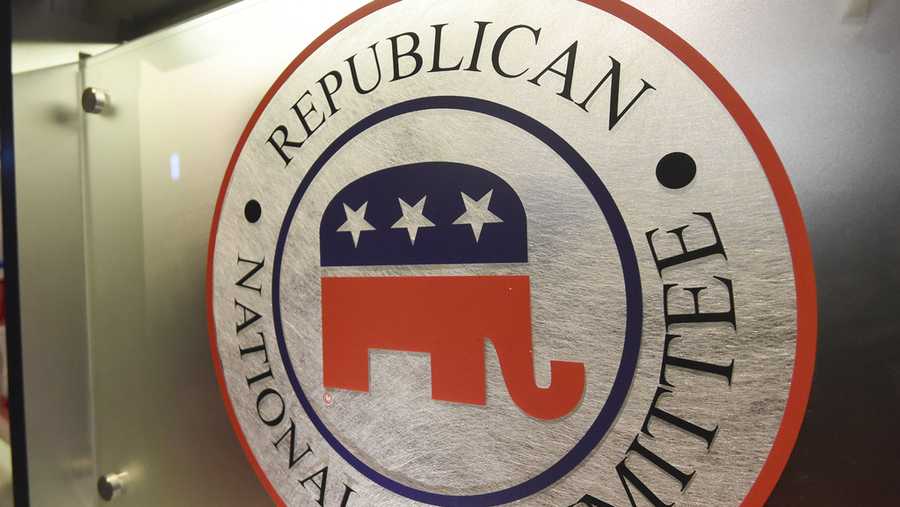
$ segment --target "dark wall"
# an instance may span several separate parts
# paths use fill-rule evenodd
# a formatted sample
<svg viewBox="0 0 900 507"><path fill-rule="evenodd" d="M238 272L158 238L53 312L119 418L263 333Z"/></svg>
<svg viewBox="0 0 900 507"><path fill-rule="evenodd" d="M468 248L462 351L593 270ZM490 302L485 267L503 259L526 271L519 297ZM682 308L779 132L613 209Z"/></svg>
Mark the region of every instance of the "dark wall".
<svg viewBox="0 0 900 507"><path fill-rule="evenodd" d="M19 41L121 42L135 38L161 28L232 2L234 0L12 0L13 18L13 39Z"/></svg>

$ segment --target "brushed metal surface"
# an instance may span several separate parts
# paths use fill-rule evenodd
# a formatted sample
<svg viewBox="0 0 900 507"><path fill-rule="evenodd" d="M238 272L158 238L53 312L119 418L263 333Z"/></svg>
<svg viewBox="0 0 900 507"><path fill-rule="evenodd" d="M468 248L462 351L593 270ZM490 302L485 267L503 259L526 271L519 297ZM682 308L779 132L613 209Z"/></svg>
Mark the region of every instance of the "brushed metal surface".
<svg viewBox="0 0 900 507"><path fill-rule="evenodd" d="M479 118L475 113L434 110L377 127L349 145L327 165L299 209L282 258L281 311L297 374L311 401L332 431L361 455L406 481L424 488L454 494L484 493L520 483L553 465L583 436L608 396L622 356L626 312L622 270L607 223L588 190L571 169L539 141L499 120ZM319 290L321 276L378 276L488 275L523 274L530 278L536 385L550 385L549 360L584 361L587 365L587 392L576 411L561 420L548 422L524 416L509 397L493 346L487 349L487 402L485 407L431 401L429 359L426 355L381 351L371 353L369 393L332 390L333 402L327 406L323 403L321 305ZM421 161L425 157L466 163L488 169L511 185L522 200L528 215L529 261L524 265L395 266L364 268L319 268L318 218L336 190L370 171ZM374 102L391 101L390 95L380 95ZM495 232L488 226L481 233L486 236ZM397 308L397 319L405 318L402 308ZM385 506L396 500L384 498Z"/></svg>
<svg viewBox="0 0 900 507"><path fill-rule="evenodd" d="M251 130L225 194L214 256L213 302L219 351L236 416L255 456L280 496L288 503L312 504L315 498L297 484L304 472L327 464L331 479L351 484L363 503L410 506L413 502L372 483L328 447L293 396L284 396L290 415L315 451L299 470L286 470L284 452L271 444L286 430L261 424L257 412L259 387L247 385L260 366L238 351L248 338L234 331L241 314L234 301L245 296L264 317L254 329L265 337L274 378L267 385L291 394L287 370L274 355L279 346L292 360L299 382L315 410L350 451L393 480L439 494L479 493L506 487L538 473L581 437L585 419L604 395L589 389L583 406L570 417L552 426L510 419L501 395L493 405L471 412L428 402L426 361L391 355L374 356L370 374L375 388L369 394L334 392L331 403L322 404L318 283L318 224L324 207L338 190L361 176L386 167L433 160L472 163L501 175L520 195L529 214L530 248L537 256L527 270L543 293L532 296L537 305L536 331L556 355L579 357L602 374L612 369L602 349L615 348L616 324L622 313L614 298L622 276L608 256L597 255L590 246L609 251L609 242L591 218L594 207L577 180L567 180L556 154L503 122L466 111L439 110L412 113L379 123L339 148L316 175L288 223L279 294L285 345L274 344L278 329L268 315L268 293L261 299L234 285L247 268L236 263L236 255L272 262L275 242L294 189L333 140L366 115L413 97L447 95L477 96L522 111L559 133L590 163L617 201L637 251L644 296L644 333L637 373L624 409L602 442L579 467L548 488L521 501L532 506L575 503L586 491L620 506L628 502L613 471L640 426L657 386L664 331L661 310L662 286L644 237L647 230L672 230L698 209L714 213L729 259L705 259L682 268L669 282L702 284L714 273L735 280L738 327L715 326L683 331L689 338L675 350L712 361L735 358L735 382L679 373L669 410L692 415L706 427L719 426L716 444L709 450L669 427L654 428L655 443L672 460L697 472L690 488L679 492L676 484L641 462L630 463L658 493L683 505L738 505L756 479L780 424L792 371L796 334L793 275L784 231L772 191L759 162L734 120L700 79L656 41L603 11L575 1L558 8L566 15L548 18L542 2L489 2L461 10L456 4L410 1L380 9L335 35L288 77ZM291 106L315 81L366 45L359 42L384 40L398 30L425 30L438 21L450 23L441 47L451 55L467 54L476 19L491 19L500 28L525 23L542 29L540 45L507 54L515 69L547 63L576 38L583 72L594 76L610 54L623 61L623 79L633 82L642 76L658 88L612 133L598 127L597 118L559 101L552 91L485 72L474 77L466 73L424 74L360 97L349 91L340 96L341 114L332 115L285 168L265 140L277 125L289 120ZM658 185L653 170L661 156L680 149L692 154L701 169L694 184L676 192ZM266 212L260 222L246 223L243 205L258 198ZM571 306L596 306L605 326L578 315ZM578 340L599 326L602 346L590 348ZM269 267L254 281L274 290ZM555 336L549 327L571 325L569 336ZM421 273L421 269L390 269L381 274ZM496 371L489 391L504 392ZM694 226L689 242L702 240ZM448 272L473 274L466 266ZM376 79L370 65L365 82ZM712 288L712 301L722 297Z"/></svg>
<svg viewBox="0 0 900 507"><path fill-rule="evenodd" d="M897 469L900 444L892 435L900 423L900 354L896 289L900 284L900 230L895 221L900 204L899 146L896 139L900 130L900 31L900 1L874 0L863 17L848 12L856 2L833 0L731 2L680 0L669 2L634 0L629 2L649 13L691 43L718 68L748 103L779 152L798 196L811 241L817 277L819 308L819 335L816 368L809 407L795 450L769 504L775 506L818 505L888 505L900 502L900 487L890 471Z"/></svg>
<svg viewBox="0 0 900 507"><path fill-rule="evenodd" d="M900 129L898 30L900 3L874 0L867 17L846 16L847 1L839 0L728 2L705 0L631 1L703 52L748 102L780 153L800 199L815 254L820 304L819 353L810 409L796 449L770 505L888 505L900 498L892 473L900 451L892 431L900 422L900 382L895 289L900 283L900 234L893 218L899 205L896 134ZM224 164L242 125L264 91L292 56L329 23L304 11L302 31L293 17L280 15L290 2L246 2L247 10L231 11L245 18L214 17L130 43L108 57L109 76L126 75L109 90L118 97L141 88L133 67L113 65L141 47L168 44L167 51L153 58L156 86L179 86L186 98L148 123L116 116L103 145L96 136L93 141L111 175L126 167L132 180L95 185L109 205L102 207L104 232L97 265L111 271L96 283L115 291L101 299L109 327L97 329L102 348L93 357L108 371L97 376L99 425L98 459L105 464L148 463L153 471L141 497L129 494L131 505L263 505L268 504L227 428L209 367L200 287L208 227L199 218L181 223L159 219L185 241L162 241L157 232L153 243L136 249L141 223L132 210L141 199L138 171L170 173L171 150L162 142L143 167L135 154L154 145L134 141L142 129L149 135L178 135L182 173L197 167L194 192L159 193L141 213L169 213L170 207L208 217ZM172 290L159 297L156 319L168 308L189 308L170 317L170 336L143 333L144 278L163 276L182 262L182 276L165 276ZM224 51L237 46L237 58L212 58L209 68L198 64L215 53L202 38L189 37L206 25L229 28L228 38L211 38ZM87 442L77 407L65 413L65 428L77 433L68 442ZM145 256L160 256L158 268L147 274L127 262ZM52 475L46 467L48 496L68 482L64 474ZM30 407L44 403L55 389L40 389L28 393ZM360 2L327 2L334 20ZM202 486L184 484L183 467L203 472ZM68 107L78 107L74 81L62 94ZM140 108L132 101L130 115L153 112L156 102ZM93 495L94 476L86 477L85 491ZM36 356L54 350L48 343L37 348ZM71 377L64 375L54 385L71 386ZM210 78L194 81L189 69ZM26 135L17 123L17 143ZM181 355L178 363L170 363L175 349ZM176 129L186 122L193 132Z"/></svg>

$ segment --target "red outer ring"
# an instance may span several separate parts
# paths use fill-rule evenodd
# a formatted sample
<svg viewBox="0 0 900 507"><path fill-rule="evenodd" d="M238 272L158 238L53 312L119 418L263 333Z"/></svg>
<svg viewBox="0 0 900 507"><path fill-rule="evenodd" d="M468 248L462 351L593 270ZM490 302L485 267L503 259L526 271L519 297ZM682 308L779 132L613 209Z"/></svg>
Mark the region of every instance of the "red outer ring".
<svg viewBox="0 0 900 507"><path fill-rule="evenodd" d="M578 0L614 15L650 36L687 65L712 91L733 117L754 150L770 183L785 226L794 271L797 309L797 339L794 370L783 419L768 457L756 480L742 503L742 507L754 507L764 505L775 486L792 452L804 417L812 382L816 350L817 314L815 280L810 246L797 199L784 168L771 142L747 105L719 72L701 54L668 28L637 9L619 0ZM208 331L214 366L220 390L231 424L249 462L267 492L278 506L286 505L262 470L242 432L229 396L218 351L213 308L213 258L219 220L225 195L237 161L252 129L275 94L299 66L317 49L336 34L358 20L400 0L376 0L353 12L320 35L293 60L271 86L252 115L240 137L231 158L220 189L212 222L208 250L206 288Z"/></svg>

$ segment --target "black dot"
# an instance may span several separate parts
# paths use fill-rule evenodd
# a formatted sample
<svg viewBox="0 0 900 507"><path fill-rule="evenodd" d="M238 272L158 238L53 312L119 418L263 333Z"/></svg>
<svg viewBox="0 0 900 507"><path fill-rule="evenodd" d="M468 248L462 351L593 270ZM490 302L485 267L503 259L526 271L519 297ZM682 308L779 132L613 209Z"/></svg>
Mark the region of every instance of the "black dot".
<svg viewBox="0 0 900 507"><path fill-rule="evenodd" d="M680 152L674 152L668 154L661 158L656 167L656 176L659 182L664 186L671 189L678 189L683 188L692 182L696 174L696 165L693 159L687 154Z"/></svg>
<svg viewBox="0 0 900 507"><path fill-rule="evenodd" d="M252 223L256 223L260 219L262 211L261 207L258 201L251 199L246 204L244 210L245 217L248 221Z"/></svg>

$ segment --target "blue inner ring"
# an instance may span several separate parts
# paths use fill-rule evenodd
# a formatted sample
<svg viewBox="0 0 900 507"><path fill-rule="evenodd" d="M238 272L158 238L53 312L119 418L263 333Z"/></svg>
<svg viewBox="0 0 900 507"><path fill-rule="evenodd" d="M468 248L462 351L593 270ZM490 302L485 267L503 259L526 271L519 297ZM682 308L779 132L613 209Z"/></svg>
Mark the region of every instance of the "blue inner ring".
<svg viewBox="0 0 900 507"><path fill-rule="evenodd" d="M363 475L386 489L413 500L433 505L452 506L493 506L522 499L545 489L569 473L593 451L609 430L625 401L635 372L640 346L642 322L642 297L639 271L635 251L624 221L609 192L587 162L562 138L537 120L501 104L477 98L458 96L434 96L414 99L386 107L361 120L343 133L329 145L312 165L300 183L288 208L278 236L273 265L272 295L273 299L273 318L277 342L284 366L295 393L309 418L323 437L339 455ZM280 298L280 277L283 252L292 221L301 200L319 171L342 147L359 134L384 121L403 114L432 109L454 109L484 114L508 122L542 141L570 165L590 191L600 208L612 233L623 269L626 298L626 325L624 345L618 371L608 398L587 432L567 454L543 472L517 485L498 491L473 495L447 495L417 489L398 482L376 471L351 453L326 427L307 398L296 376L285 342L281 319Z"/></svg>

